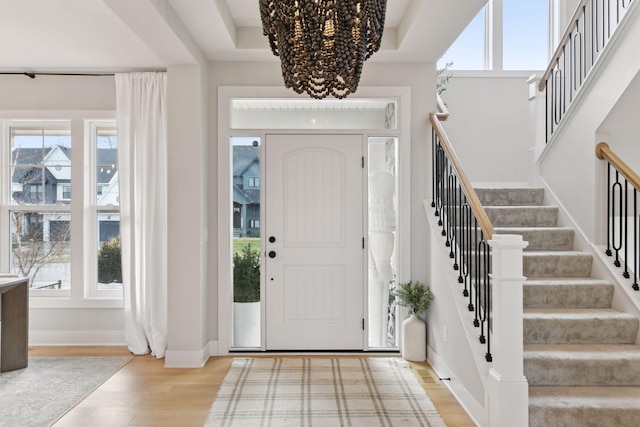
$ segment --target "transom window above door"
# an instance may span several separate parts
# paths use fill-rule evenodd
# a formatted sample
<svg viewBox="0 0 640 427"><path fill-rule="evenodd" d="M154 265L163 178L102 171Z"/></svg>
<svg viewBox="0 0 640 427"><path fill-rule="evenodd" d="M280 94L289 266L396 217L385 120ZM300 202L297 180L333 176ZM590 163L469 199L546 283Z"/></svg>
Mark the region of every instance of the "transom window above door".
<svg viewBox="0 0 640 427"><path fill-rule="evenodd" d="M397 129L397 110L398 99L352 99L342 100L278 99L260 98L258 99L231 99L230 129L366 129L372 130Z"/></svg>

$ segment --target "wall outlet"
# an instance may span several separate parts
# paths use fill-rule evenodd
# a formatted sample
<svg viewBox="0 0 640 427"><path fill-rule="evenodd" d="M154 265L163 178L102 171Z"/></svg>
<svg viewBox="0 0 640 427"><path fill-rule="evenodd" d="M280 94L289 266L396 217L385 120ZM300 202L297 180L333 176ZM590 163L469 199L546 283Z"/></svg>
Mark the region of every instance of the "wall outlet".
<svg viewBox="0 0 640 427"><path fill-rule="evenodd" d="M443 333L444 341L447 342L448 342L448 330L446 325L444 325L443 328Z"/></svg>

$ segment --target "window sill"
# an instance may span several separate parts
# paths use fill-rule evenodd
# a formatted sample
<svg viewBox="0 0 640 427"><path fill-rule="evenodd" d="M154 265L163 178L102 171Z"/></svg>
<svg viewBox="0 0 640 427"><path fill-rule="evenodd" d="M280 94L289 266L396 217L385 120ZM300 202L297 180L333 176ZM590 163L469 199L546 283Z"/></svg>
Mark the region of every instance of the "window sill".
<svg viewBox="0 0 640 427"><path fill-rule="evenodd" d="M102 298L98 297L92 298L86 298L78 299L65 296L56 297L42 296L31 296L29 300L29 308L32 309L59 308L66 308L75 309L79 308L102 309L121 309L125 306L122 298Z"/></svg>

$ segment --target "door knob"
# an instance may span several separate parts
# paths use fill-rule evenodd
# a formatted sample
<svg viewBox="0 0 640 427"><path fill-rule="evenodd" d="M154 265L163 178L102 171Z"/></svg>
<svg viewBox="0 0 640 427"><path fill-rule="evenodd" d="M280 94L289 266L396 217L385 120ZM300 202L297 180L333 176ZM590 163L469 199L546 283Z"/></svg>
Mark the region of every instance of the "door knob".
<svg viewBox="0 0 640 427"><path fill-rule="evenodd" d="M275 258L276 256L276 252L274 251L270 251L268 254L269 257L271 258Z"/></svg>

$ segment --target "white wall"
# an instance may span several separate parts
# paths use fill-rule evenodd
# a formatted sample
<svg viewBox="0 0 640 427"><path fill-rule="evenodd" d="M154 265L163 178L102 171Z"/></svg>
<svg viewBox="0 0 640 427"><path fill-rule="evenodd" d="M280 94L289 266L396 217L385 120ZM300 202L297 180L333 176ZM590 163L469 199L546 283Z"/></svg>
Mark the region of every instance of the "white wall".
<svg viewBox="0 0 640 427"><path fill-rule="evenodd" d="M484 73L454 72L441 97L446 104L450 114L449 119L444 124L445 131L470 181L475 185L502 185L526 183L529 166L529 155L530 137L527 74L522 72Z"/></svg>
<svg viewBox="0 0 640 427"><path fill-rule="evenodd" d="M435 64L383 63L369 62L365 64L360 86L403 87L411 87L411 139L410 143L411 157L411 205L410 209L411 235L411 277L406 279L426 281L429 263L426 250L426 227L421 203L427 196L430 185L430 172L425 166L430 160L430 129L428 125L428 113L435 110ZM214 63L211 67L209 119L210 127L210 144L208 158L208 165L218 165L217 144L224 144L228 141L217 141L216 128L226 124L218 124L217 90L218 86L268 86L283 87L279 62L273 61L266 63L243 62L239 63ZM208 306L209 314L208 327L210 340L216 341L218 337L218 319L216 295L218 283L215 283L219 256L217 249L218 240L227 237L214 235L212 227L210 234L208 249L209 282L208 293ZM216 224L218 207L216 190L217 182L216 175L212 169L208 179L209 195L208 199L209 223Z"/></svg>
<svg viewBox="0 0 640 427"><path fill-rule="evenodd" d="M209 354L206 348L207 290L206 232L209 227L207 217L207 176L213 172L207 165L208 137L207 109L208 101L208 68L197 66L177 66L168 68L168 85L167 89L168 111L168 227L167 233L168 253L168 343L165 365L173 367L202 365Z"/></svg>

